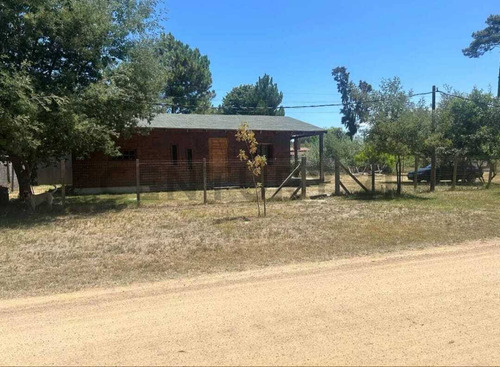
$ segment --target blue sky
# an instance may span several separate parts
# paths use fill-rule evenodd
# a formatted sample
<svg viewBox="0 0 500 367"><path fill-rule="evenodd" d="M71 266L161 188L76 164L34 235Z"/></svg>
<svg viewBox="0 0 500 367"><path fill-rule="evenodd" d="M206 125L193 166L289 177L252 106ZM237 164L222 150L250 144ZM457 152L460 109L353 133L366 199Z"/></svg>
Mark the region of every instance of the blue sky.
<svg viewBox="0 0 500 367"><path fill-rule="evenodd" d="M173 33L176 38L198 49L210 58L214 89L218 95L213 102L217 106L228 91L240 84L254 83L261 74L269 73L284 94L283 105L334 103L341 101L330 71L337 66L346 66L355 82L362 78L376 87L383 78L399 76L405 87L417 93L430 91L433 83L439 88L448 85L465 92L475 86L496 91L500 52L495 50L478 59L467 59L460 51L471 43L471 32L484 28L487 15L500 13L499 0L457 1L351 1L313 0L308 1L262 0L243 1L235 0L206 1L164 0L159 6L166 12L165 31ZM322 127L340 126L339 107L287 110L285 114Z"/></svg>

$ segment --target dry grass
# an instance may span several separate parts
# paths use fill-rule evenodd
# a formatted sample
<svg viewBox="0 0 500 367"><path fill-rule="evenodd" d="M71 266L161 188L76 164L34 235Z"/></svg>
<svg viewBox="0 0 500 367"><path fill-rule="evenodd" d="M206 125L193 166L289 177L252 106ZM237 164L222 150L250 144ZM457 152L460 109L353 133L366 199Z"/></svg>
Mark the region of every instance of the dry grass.
<svg viewBox="0 0 500 367"><path fill-rule="evenodd" d="M52 212L41 210L34 215L14 206L0 216L0 298L70 291L90 287L109 286L228 270L240 270L271 265L307 261L319 261L371 253L496 237L500 237L500 184L497 180L491 190L469 187L452 192L442 185L435 194L410 191L401 198L394 197L391 192L372 198L364 195L316 200L297 201L279 200L268 204L268 218L256 218L256 204L245 200L253 197L252 190L243 194L239 191L210 192L209 198L218 202L203 206L200 193L168 193L143 195L143 206L135 208L135 195L110 195L79 197L68 197L66 209L55 206ZM310 188L309 193L332 191L331 184L323 188Z"/></svg>

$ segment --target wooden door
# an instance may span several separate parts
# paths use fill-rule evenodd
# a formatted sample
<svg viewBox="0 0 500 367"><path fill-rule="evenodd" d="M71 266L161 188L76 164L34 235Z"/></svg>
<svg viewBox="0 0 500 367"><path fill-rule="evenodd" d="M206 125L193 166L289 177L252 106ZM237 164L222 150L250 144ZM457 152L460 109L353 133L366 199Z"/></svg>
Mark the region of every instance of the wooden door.
<svg viewBox="0 0 500 367"><path fill-rule="evenodd" d="M228 143L227 138L209 138L209 167L210 177L213 183L219 185L228 182Z"/></svg>

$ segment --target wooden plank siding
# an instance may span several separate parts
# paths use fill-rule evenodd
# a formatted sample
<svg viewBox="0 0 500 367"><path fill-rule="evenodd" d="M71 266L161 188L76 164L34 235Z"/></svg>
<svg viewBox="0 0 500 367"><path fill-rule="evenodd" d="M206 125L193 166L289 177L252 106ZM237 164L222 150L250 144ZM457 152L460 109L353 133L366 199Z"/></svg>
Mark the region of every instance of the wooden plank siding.
<svg viewBox="0 0 500 367"><path fill-rule="evenodd" d="M208 186L213 187L219 180L219 184L239 186L252 186L252 178L243 162L238 161L238 151L245 146L234 138L236 131L210 130L190 130L153 128L148 134L136 134L127 139L120 139L117 143L122 151L135 152L135 158L129 160L117 160L100 153L94 153L88 159L80 160L73 159L73 188L101 188L134 186L136 182L135 167L135 159L140 159L140 179L141 185L149 186L152 190L202 189L203 185L203 158L207 158L208 178ZM266 170L266 185L278 185L289 175L290 145L291 132L255 131L258 143L272 145L272 157ZM225 150L226 163L223 163ZM212 154L210 147L212 141Z"/></svg>

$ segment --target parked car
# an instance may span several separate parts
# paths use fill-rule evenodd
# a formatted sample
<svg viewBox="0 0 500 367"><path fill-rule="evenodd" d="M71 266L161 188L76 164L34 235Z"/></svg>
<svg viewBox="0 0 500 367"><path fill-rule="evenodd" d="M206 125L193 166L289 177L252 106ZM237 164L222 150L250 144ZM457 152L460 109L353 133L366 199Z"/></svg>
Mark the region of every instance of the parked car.
<svg viewBox="0 0 500 367"><path fill-rule="evenodd" d="M478 178L482 178L483 174L482 168L472 164L463 163L458 165L457 170L457 181L467 182L470 183L474 183ZM453 174L453 167L452 163L447 165L440 165L436 167L436 181L452 180ZM431 175L431 165L421 168L417 169L417 182L425 181L429 182ZM407 175L408 179L412 181L414 180L415 171L410 171Z"/></svg>

